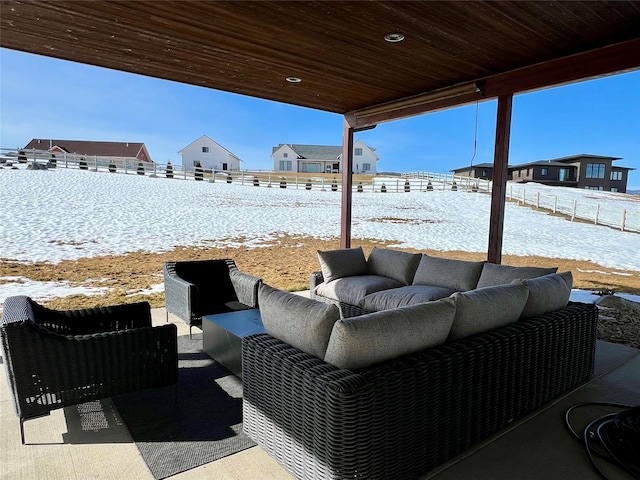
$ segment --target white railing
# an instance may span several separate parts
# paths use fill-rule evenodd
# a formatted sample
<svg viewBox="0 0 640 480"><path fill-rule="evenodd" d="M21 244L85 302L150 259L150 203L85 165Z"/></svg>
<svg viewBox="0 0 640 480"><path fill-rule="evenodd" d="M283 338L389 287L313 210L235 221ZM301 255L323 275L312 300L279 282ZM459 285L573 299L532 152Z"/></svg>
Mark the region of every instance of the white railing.
<svg viewBox="0 0 640 480"><path fill-rule="evenodd" d="M0 167L31 163L92 171L105 171L117 173L145 175L155 177L179 178L200 181L231 183L250 186L341 192L341 174L307 174L260 171L233 171L187 170L181 165L161 164L122 158L109 158L67 153L52 153L45 150L5 149L0 147ZM525 185L509 182L507 198L516 202L568 216L573 221L578 219L612 227L625 231L640 232L640 202L628 203L629 208L621 207L621 203L588 201L574 196L545 194L532 188L528 192ZM399 175L355 176L353 183L353 192L399 193L404 192L451 191L491 192L493 182L486 180L433 172L412 172Z"/></svg>
<svg viewBox="0 0 640 480"><path fill-rule="evenodd" d="M598 225L603 225L630 232L640 232L640 207L638 202L628 202L627 206L623 202L599 201L560 193L556 195L549 194L532 188L528 190L526 186L521 184L510 184L507 190L507 199L539 209L543 209L569 217L570 221L581 220L591 222Z"/></svg>

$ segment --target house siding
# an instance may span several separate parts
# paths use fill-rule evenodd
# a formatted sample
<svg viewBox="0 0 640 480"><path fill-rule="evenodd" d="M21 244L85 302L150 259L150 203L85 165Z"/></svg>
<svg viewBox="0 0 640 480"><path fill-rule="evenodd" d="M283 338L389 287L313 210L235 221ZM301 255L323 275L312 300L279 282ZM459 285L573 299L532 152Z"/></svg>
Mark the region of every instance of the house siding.
<svg viewBox="0 0 640 480"><path fill-rule="evenodd" d="M206 171L238 171L240 168L240 159L225 148L207 136L202 136L178 152L182 157L182 163L184 168L188 171L195 171L197 162L199 162L201 167ZM203 151L203 147L209 151Z"/></svg>

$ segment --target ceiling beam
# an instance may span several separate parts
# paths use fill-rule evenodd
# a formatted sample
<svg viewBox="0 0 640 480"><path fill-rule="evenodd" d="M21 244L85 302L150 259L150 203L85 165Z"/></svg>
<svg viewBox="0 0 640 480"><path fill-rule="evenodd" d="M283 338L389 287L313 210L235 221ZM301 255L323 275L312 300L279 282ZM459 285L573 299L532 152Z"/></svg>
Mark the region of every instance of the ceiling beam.
<svg viewBox="0 0 640 480"><path fill-rule="evenodd" d="M446 109L475 102L479 99L483 101L506 95L521 93L559 86L564 84L640 69L640 38L624 42L503 73L481 78L476 80L402 99L350 112L346 114L354 128L361 128L381 123Z"/></svg>

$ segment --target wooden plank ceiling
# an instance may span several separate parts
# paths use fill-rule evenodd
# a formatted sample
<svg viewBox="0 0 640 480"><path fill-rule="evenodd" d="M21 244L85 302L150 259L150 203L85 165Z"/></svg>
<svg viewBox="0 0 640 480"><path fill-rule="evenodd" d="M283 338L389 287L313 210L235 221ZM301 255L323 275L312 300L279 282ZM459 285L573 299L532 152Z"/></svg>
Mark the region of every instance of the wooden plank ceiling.
<svg viewBox="0 0 640 480"><path fill-rule="evenodd" d="M447 2L243 1L3 1L0 13L0 43L2 47L185 83L343 114L455 85L490 78L516 70L624 42L631 48L640 46L640 2L618 1L507 2L503 1ZM406 39L396 44L384 41L385 33L400 32ZM640 48L634 48L632 64L640 66ZM285 81L289 76L301 78L300 84Z"/></svg>

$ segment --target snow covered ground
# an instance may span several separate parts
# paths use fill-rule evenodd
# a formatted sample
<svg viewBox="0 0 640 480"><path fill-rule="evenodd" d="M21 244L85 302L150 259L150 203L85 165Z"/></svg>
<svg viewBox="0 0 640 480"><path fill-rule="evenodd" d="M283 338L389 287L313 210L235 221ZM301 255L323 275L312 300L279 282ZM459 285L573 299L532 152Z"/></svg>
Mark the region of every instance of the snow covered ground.
<svg viewBox="0 0 640 480"><path fill-rule="evenodd" d="M257 187L219 182L213 183L68 169L32 170L0 168L0 260L32 262L58 262L62 260L139 251L166 251L181 245L209 246L238 245L257 247L266 240L285 234L327 238L340 236L340 192ZM431 192L389 193L366 192L353 194L353 238L371 238L389 241L396 245L424 249L483 252L487 250L490 195L437 189ZM640 272L640 234L589 224L573 222L507 202L505 216L503 254L530 255L592 261L609 268ZM34 292L52 287L16 279L0 279L0 302L7 296ZM606 194L601 199L610 205L621 201L633 215L640 215L640 203L636 197ZM602 193L546 186L556 192L569 189L571 195L595 195Z"/></svg>

